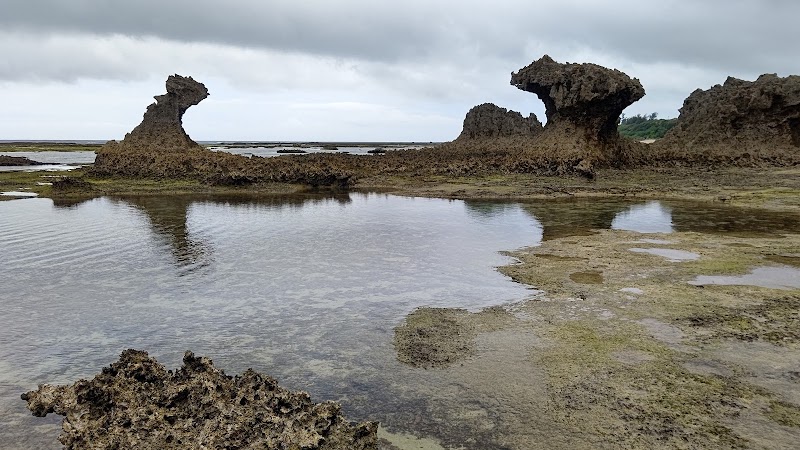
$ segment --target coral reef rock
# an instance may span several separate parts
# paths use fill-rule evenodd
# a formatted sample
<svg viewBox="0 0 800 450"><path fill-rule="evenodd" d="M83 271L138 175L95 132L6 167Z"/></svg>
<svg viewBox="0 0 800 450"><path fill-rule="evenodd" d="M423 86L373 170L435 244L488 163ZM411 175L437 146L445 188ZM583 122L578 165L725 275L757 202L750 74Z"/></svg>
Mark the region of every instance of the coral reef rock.
<svg viewBox="0 0 800 450"><path fill-rule="evenodd" d="M342 417L339 404L330 401L314 404L305 392L292 392L280 387L274 379L249 369L240 376L230 377L212 365L212 360L186 352L181 369L170 372L143 351L125 350L118 361L105 369L91 381L81 380L71 386L40 385L39 389L22 395L33 415L39 417L52 413L64 416L60 440L66 449L101 449L134 448L147 449L210 448L323 449L377 449L377 424L372 422L351 424Z"/></svg>
<svg viewBox="0 0 800 450"><path fill-rule="evenodd" d="M111 140L98 150L93 170L95 174L104 175L125 174L130 165L160 165L159 159L174 158L174 153L188 153L192 150L204 150L201 146L191 139L185 131L182 124L183 115L189 107L196 105L209 95L205 86L189 77L170 75L166 82L167 94L155 96L156 102L148 106L141 123L137 126L120 142ZM144 173L138 175L151 175Z"/></svg>
<svg viewBox="0 0 800 450"><path fill-rule="evenodd" d="M185 77L178 75L170 75L166 82L166 94L153 97L157 101L148 107L140 124L126 135L121 145L154 147L164 150L170 150L190 148L199 146L186 133L182 125L182 118L188 108L198 104L209 95L208 91L205 86L189 77Z"/></svg>
<svg viewBox="0 0 800 450"><path fill-rule="evenodd" d="M729 77L724 84L715 86L707 90L697 89L685 100L676 125L663 139L655 143L656 149L666 153L672 159L699 159L703 162L730 163L742 165L761 164L796 164L800 162L800 76L779 77L774 74L766 74L751 82Z"/></svg>
<svg viewBox="0 0 800 450"><path fill-rule="evenodd" d="M631 78L622 72L593 64L561 64L546 55L511 75L511 84L522 90L536 94L545 105L547 122L542 133L537 138L537 146L544 148L566 160L574 160L578 172L590 171L595 165L619 165L625 162L626 153L633 144L618 135L617 126L620 115L624 109L644 96L645 92L639 81Z"/></svg>
<svg viewBox="0 0 800 450"><path fill-rule="evenodd" d="M462 133L457 139L476 139L515 136L534 136L542 131L543 126L535 114L531 113L529 117L525 118L518 112L505 109L491 103L485 103L474 107L468 112L464 120Z"/></svg>

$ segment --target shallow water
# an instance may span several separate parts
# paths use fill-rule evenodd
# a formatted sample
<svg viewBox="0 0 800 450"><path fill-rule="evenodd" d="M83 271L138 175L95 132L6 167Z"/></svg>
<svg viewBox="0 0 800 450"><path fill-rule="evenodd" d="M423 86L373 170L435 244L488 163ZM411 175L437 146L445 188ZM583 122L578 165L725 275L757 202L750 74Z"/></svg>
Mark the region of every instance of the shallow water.
<svg viewBox="0 0 800 450"><path fill-rule="evenodd" d="M695 280L690 281L690 284L701 286L708 285L745 285L785 290L792 289L800 289L800 269L795 267L783 266L766 266L753 268L750 273L744 275L724 276L709 276L705 275L697 276Z"/></svg>
<svg viewBox="0 0 800 450"><path fill-rule="evenodd" d="M75 165L90 164L94 163L96 155L94 151L74 151L69 152L53 151L39 151L35 152L0 152L0 155L23 157L42 163L58 165Z"/></svg>
<svg viewBox="0 0 800 450"><path fill-rule="evenodd" d="M0 440L5 448L57 448L58 418L38 419L30 417L18 395L43 383L69 383L96 374L127 348L145 349L170 368L177 367L185 350L208 356L229 373L238 373L250 367L275 377L287 388L309 390L314 400L339 399L350 420L377 419L392 430L435 439L441 426L455 427L451 434L470 442L472 430L458 430L458 424L443 420L435 400L424 386L434 383L439 372L411 368L398 363L392 343L393 329L418 306L461 307L471 310L523 300L533 291L499 274L494 267L510 261L497 252L534 245L546 239L552 228L564 235L568 217L582 217L573 232L614 227L643 232L689 228L692 205L595 201L579 215L574 202L510 203L468 202L369 194L333 196L249 197L156 197L102 198L80 203L54 203L48 199L25 199L0 202L0 255L4 255L0 297ZM725 210L720 228L736 223L740 232L798 231L800 221L784 215L770 224L768 215L754 222L747 211ZM471 405L490 415L496 414L490 405ZM479 440L482 448L504 448L499 445ZM700 231L715 231L705 218Z"/></svg>

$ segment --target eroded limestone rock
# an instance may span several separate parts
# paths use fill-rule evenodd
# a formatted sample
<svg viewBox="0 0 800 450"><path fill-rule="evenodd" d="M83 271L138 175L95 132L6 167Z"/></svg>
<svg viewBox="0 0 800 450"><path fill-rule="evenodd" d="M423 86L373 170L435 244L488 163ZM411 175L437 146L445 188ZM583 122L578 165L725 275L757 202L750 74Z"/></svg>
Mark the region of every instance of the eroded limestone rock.
<svg viewBox="0 0 800 450"><path fill-rule="evenodd" d="M464 120L463 129L458 139L488 139L500 137L519 136L532 137L540 133L543 128L536 115L532 113L526 119L518 112L502 108L492 103L485 103L474 107L468 112Z"/></svg>
<svg viewBox="0 0 800 450"><path fill-rule="evenodd" d="M166 94L154 97L156 102L148 106L141 123L129 133L119 145L126 146L141 146L155 148L163 150L173 150L187 148L198 147L198 144L187 135L182 125L182 117L189 107L199 104L204 99L208 97L209 93L205 86L191 78L178 75L170 75L166 82Z"/></svg>
<svg viewBox="0 0 800 450"><path fill-rule="evenodd" d="M377 448L377 424L370 422L351 424L342 416L339 405L334 402L313 403L307 393L289 391L279 386L273 378L248 370L239 376L231 377L215 367L210 359L186 352L182 367L175 371L168 371L143 351L125 350L118 361L105 368L92 381L82 380L71 386L41 385L39 389L22 395L33 415L39 417L52 413L64 416L60 440L66 449L88 449L135 448L149 449L210 448L323 449L362 450Z"/></svg>
<svg viewBox="0 0 800 450"><path fill-rule="evenodd" d="M766 74L751 82L729 77L724 84L715 86L707 90L696 90L685 100L676 126L661 140L655 144L658 149L671 150L670 154L679 159L683 156L690 159L703 156L723 162L730 161L746 165L752 162L791 164L797 162L800 149L800 76L779 77L774 74Z"/></svg>
<svg viewBox="0 0 800 450"><path fill-rule="evenodd" d="M537 139L537 145L549 149L556 154L571 155L579 171L591 171L595 165L618 165L624 161L625 151L631 144L618 135L617 126L620 115L625 108L644 96L645 92L639 81L631 78L619 70L610 69L594 64L561 64L546 55L511 75L511 84L522 90L536 94L545 105L547 122L542 133Z"/></svg>

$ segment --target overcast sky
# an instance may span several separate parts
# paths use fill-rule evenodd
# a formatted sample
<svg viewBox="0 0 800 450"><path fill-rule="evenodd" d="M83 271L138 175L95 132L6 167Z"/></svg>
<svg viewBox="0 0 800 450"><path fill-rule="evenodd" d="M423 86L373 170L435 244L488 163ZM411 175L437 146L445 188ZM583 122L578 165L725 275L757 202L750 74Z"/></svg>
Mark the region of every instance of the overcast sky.
<svg viewBox="0 0 800 450"><path fill-rule="evenodd" d="M800 0L540 0L400 0L0 0L0 139L120 139L138 123L153 96L165 93L165 78L172 73L191 76L205 84L212 95L184 116L185 129L196 140L312 140L445 141L458 136L465 113L474 105L487 102L544 118L543 106L537 97L510 86L510 74L546 54L561 62L591 62L618 69L641 80L648 95L625 111L629 114L657 112L661 117L676 117L684 98L694 90L723 82L728 75L751 80L763 73L800 74Z"/></svg>

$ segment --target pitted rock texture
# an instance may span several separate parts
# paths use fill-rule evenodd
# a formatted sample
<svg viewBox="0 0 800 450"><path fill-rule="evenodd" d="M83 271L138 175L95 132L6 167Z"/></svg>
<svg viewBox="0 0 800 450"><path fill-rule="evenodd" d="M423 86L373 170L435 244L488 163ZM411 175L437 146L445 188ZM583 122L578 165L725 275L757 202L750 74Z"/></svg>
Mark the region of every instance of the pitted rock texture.
<svg viewBox="0 0 800 450"><path fill-rule="evenodd" d="M637 79L633 79L620 71L593 64L560 64L547 55L512 74L511 84L522 90L536 94L545 105L547 122L542 133L537 140L539 145L556 153L580 158L576 164L590 170L595 164L606 165L620 165L624 160L626 151L631 144L618 135L617 126L620 115L624 109L645 95L644 89Z"/></svg>
<svg viewBox="0 0 800 450"><path fill-rule="evenodd" d="M140 165L161 158L175 158L177 153L189 153L193 150L204 150L201 146L191 139L185 131L182 124L182 118L188 108L199 103L209 95L205 86L189 77L170 75L166 82L167 94L154 96L156 102L148 106L141 123L128 133L122 141L110 141L98 150L92 173L103 175L122 175L131 163L138 160ZM183 159L187 155L177 156L177 159ZM153 167L155 173L157 168ZM147 176L152 174L142 174Z"/></svg>
<svg viewBox="0 0 800 450"><path fill-rule="evenodd" d="M661 140L656 142L655 148L674 160L688 159L693 160L699 159L703 162L732 163L741 165L762 164L796 164L800 162L800 76L779 77L774 74L766 74L751 82L729 77L724 84L715 86L707 90L696 90L685 100L676 126Z"/></svg>
<svg viewBox="0 0 800 450"><path fill-rule="evenodd" d="M474 107L468 112L464 120L463 129L458 139L487 139L512 136L523 136L532 137L540 133L544 127L533 112L526 119L519 112L508 110L491 103L485 103Z"/></svg>
<svg viewBox="0 0 800 450"><path fill-rule="evenodd" d="M186 448L231 449L235 448L364 450L377 448L377 423L350 424L341 414L339 405L331 401L314 404L305 392L292 392L280 387L274 379L249 369L240 376L230 377L212 365L212 360L186 352L180 370L168 371L143 351L125 350L118 361L105 369L91 381L81 380L71 386L41 385L39 389L22 395L33 415L39 417L52 413L64 416L60 441L68 449L181 449Z"/></svg>
<svg viewBox="0 0 800 450"><path fill-rule="evenodd" d="M185 77L178 75L170 75L166 82L166 94L154 97L156 102L148 106L141 123L129 133L119 145L124 146L136 146L151 147L163 150L172 150L197 147L199 146L187 135L182 125L182 118L188 108L198 104L209 95L208 91L205 86L189 77Z"/></svg>

